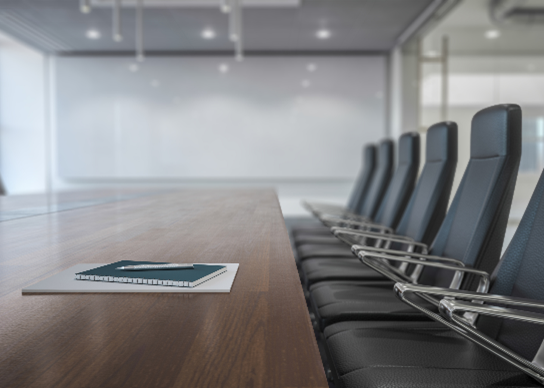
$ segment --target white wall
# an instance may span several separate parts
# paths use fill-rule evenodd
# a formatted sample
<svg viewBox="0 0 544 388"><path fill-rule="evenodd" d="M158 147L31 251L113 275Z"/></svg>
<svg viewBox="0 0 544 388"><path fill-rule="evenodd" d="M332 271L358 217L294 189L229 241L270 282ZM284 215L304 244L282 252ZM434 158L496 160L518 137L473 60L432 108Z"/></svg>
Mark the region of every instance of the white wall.
<svg viewBox="0 0 544 388"><path fill-rule="evenodd" d="M238 179L351 178L356 174L360 159L360 150L363 143L380 139L384 132L384 94L385 63L383 57L356 57L286 58L270 57L250 58L239 64L230 64L231 70L226 74L220 74L216 67L225 59L217 58L150 58L135 72L129 71L131 60L124 58L61 58L56 59L58 156L60 177L65 179L128 178L233 178ZM314 63L317 67L316 72L307 72L307 63ZM309 80L310 86L306 88L300 84Z"/></svg>
<svg viewBox="0 0 544 388"><path fill-rule="evenodd" d="M147 185L196 187L237 186L268 186L276 188L285 214L305 214L299 205L302 198L343 202L348 194L361 162L361 148L364 143L381 139L385 135L386 62L383 56L351 57L251 57L238 64L221 57L169 57L149 58L134 71L132 59L115 57L61 57L54 60L54 126L56 154L54 187L58 189L104 185ZM228 63L230 71L222 75L217 69L220 63ZM309 62L318 66L314 73L307 70Z"/></svg>
<svg viewBox="0 0 544 388"><path fill-rule="evenodd" d="M44 56L40 53L31 49L4 35L0 35L0 174L5 188L8 194L17 194L37 192L44 192L46 187L46 149L45 145L46 133Z"/></svg>
<svg viewBox="0 0 544 388"><path fill-rule="evenodd" d="M386 62L384 57L271 57L249 58L240 65L221 58L149 58L134 71L129 70L131 58L63 57L50 59L3 35L0 39L0 172L8 194L67 190L133 186L174 187L275 187L285 214L303 214L299 203L302 198L343 202L349 192L361 161L361 147L364 143L381 139L385 135ZM224 76L217 71L218 63L229 63L230 71ZM318 65L314 73L306 70L309 63Z"/></svg>

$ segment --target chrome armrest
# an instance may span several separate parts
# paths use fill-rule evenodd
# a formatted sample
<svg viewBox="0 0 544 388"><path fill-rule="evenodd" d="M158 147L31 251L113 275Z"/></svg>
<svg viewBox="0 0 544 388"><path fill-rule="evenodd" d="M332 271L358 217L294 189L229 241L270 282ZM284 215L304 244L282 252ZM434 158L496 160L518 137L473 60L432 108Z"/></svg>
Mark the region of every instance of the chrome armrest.
<svg viewBox="0 0 544 388"><path fill-rule="evenodd" d="M463 301L459 301L451 299L442 299L439 305L439 309L442 315L446 317L450 320L453 320L453 314L458 313L472 313L500 318L509 319L538 324L544 324L544 314L535 313L516 309L483 305L479 303L474 303ZM544 309L544 303L541 303L539 308Z"/></svg>
<svg viewBox="0 0 544 388"><path fill-rule="evenodd" d="M368 221L364 221L342 220L338 219L336 223L337 225L330 227L333 228L341 229L362 230L360 229L354 229L356 228L376 229L380 231L376 233L388 233L392 234L395 232L394 229L383 225Z"/></svg>
<svg viewBox="0 0 544 388"><path fill-rule="evenodd" d="M320 214L319 219L323 224L330 227L341 226L345 226L348 224L352 224L355 226L359 225L364 226L371 222L366 219L362 218L356 218L346 217L345 214L335 214L337 215L329 214Z"/></svg>
<svg viewBox="0 0 544 388"><path fill-rule="evenodd" d="M392 250L393 254L398 255L415 257L426 260L430 260L442 262L450 263L464 267L466 265L461 261L456 259L426 254L413 252L409 252L398 250ZM360 246L354 245L351 250L357 255L361 251L366 251L370 248L365 246ZM375 251L375 249L371 249L370 251Z"/></svg>
<svg viewBox="0 0 544 388"><path fill-rule="evenodd" d="M362 250L370 252L384 253L387 254L408 256L412 254L410 251L408 251L393 249L369 246L353 245L351 249L354 255L357 256L358 252Z"/></svg>
<svg viewBox="0 0 544 388"><path fill-rule="evenodd" d="M394 237L387 239L384 237L383 239L387 240L385 247L373 247L362 245L352 245L351 249L353 253L357 256L359 251L363 250L371 252L378 252L390 254L406 255L413 252L416 247L422 248L421 249L425 255L428 251L428 248L426 244L412 241L402 243L408 246L406 250L394 249L389 249L390 242L399 242ZM410 278L413 281L417 281L424 267L419 266L414 269ZM404 274L408 267L408 263L402 263L399 269ZM378 241L381 242L382 238Z"/></svg>
<svg viewBox="0 0 544 388"><path fill-rule="evenodd" d="M363 218L359 221L352 219L347 219L340 216L334 216L329 215L320 217L320 221L325 225L332 228L335 227L342 228L359 230L376 229L384 233L394 233L394 229L383 225L372 222Z"/></svg>
<svg viewBox="0 0 544 388"><path fill-rule="evenodd" d="M427 251L428 251L428 246L423 243L415 241L409 237L405 236L394 235L384 234L385 235L373 236L369 238L384 239L393 242L397 242L413 246L414 247L419 247ZM358 250L366 249L366 245L353 244L352 251L356 254ZM357 235L357 230L343 229L343 233L346 234ZM359 234L366 233L368 232L359 232ZM407 252L405 251L397 250L400 252ZM341 239L338 235L337 237ZM331 230L333 233L335 232ZM348 233L351 231L352 233Z"/></svg>
<svg viewBox="0 0 544 388"><path fill-rule="evenodd" d="M456 271L449 288L455 289L459 288L463 279L465 273L473 274L477 275L481 278L478 287L478 292L487 292L490 284L490 275L486 272L471 268L466 268L463 263L453 259L447 259L455 262L455 265L440 263L429 261L422 261L418 259L414 259L407 257L401 257L390 255L374 253L367 253L364 251L359 251L358 256L366 265L371 265L372 260L379 259L384 259L392 261L398 261L419 266L428 267L433 267L442 269ZM411 252L405 255L412 256ZM414 283L418 279L412 279ZM448 258L442 258L443 260Z"/></svg>
<svg viewBox="0 0 544 388"><path fill-rule="evenodd" d="M483 347L500 358L534 378L542 384L544 380L544 342L540 347L532 361L528 360L509 349L494 339L489 337L475 328L473 323L479 314L501 318L510 319L537 324L544 324L544 315L536 313L501 307L484 305L479 303L494 303L511 306L521 306L531 308L544 309L544 305L542 301L498 295L483 294L478 292L462 291L443 288L401 283L397 283L394 287L397 294L403 301L471 341ZM440 316L405 298L405 294L411 292L424 296L430 295L446 297L439 302ZM477 303L455 300L450 298L456 298L481 302ZM458 315L454 312L463 312L464 316Z"/></svg>
<svg viewBox="0 0 544 388"><path fill-rule="evenodd" d="M406 236L402 236L391 234L387 234L376 232L358 230L354 229L337 227L332 227L331 231L335 236L349 244L352 242L348 241L342 239L342 236L353 236L387 240L395 242L399 242L407 244L421 244L416 242L411 238Z"/></svg>
<svg viewBox="0 0 544 388"><path fill-rule="evenodd" d="M318 217L320 221L327 225L331 224L332 225L341 224L347 222L353 221L354 222L371 223L373 221L365 216L354 214L344 208L344 211L332 212L321 211Z"/></svg>
<svg viewBox="0 0 544 388"><path fill-rule="evenodd" d="M529 308L535 308L544 309L544 302L535 300L499 295L489 294L485 294L478 292L456 290L445 288L427 286L401 283L394 286L394 287L397 294L402 294L405 292L411 292L422 293L449 298L454 298L466 300L476 300L488 303L494 303L502 305L510 305L521 306Z"/></svg>
<svg viewBox="0 0 544 388"><path fill-rule="evenodd" d="M464 336L473 341L485 347L492 352L538 380L540 383L544 383L544 341L531 362L483 333L477 330L472 323L456 313L471 314L476 316L483 315L501 319L508 319L533 324L544 325L544 314L504 307L484 305L477 303L448 299L444 299L440 301L439 308L440 314L445 317L453 325L465 331ZM507 297L503 297L503 303L510 305L521 305L526 306L530 305L533 308L544 309L544 303L540 301L526 299Z"/></svg>

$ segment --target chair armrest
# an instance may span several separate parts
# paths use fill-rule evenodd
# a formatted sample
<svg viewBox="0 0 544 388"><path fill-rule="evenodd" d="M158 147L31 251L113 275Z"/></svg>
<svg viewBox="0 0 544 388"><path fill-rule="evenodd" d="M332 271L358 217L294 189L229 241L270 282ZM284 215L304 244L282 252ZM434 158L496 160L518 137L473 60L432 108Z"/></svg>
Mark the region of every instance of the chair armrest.
<svg viewBox="0 0 544 388"><path fill-rule="evenodd" d="M463 301L448 299L444 299L440 301L439 308L440 314L445 317L455 330L470 340L479 344L536 379L542 384L544 383L544 345L542 344L532 360L530 361L481 332L465 317L468 315L477 316L482 315L502 319L508 319L526 323L544 325L544 314L535 312L503 307L485 305ZM533 308L544 309L544 303L539 300L524 299L521 303L524 305L531 304ZM520 298L504 297L511 300L507 304L515 304L520 303ZM456 314L457 313L463 313L464 317ZM459 327L461 331L457 330Z"/></svg>
<svg viewBox="0 0 544 388"><path fill-rule="evenodd" d="M405 236L394 235L386 234L375 236L367 236L371 238L382 239L387 240L393 242L397 242L411 245L415 247L420 247L427 251L428 249L427 244L415 241L409 237ZM367 232L353 230L346 228L342 229L342 234L353 235L360 235L364 237L362 233L369 233ZM367 246L358 244L353 244L352 249L356 255L356 251L367 248L365 247ZM335 231L331 229L332 232L336 235ZM407 252L405 251L397 250L400 252ZM341 237L337 235L337 237L341 239ZM335 230L340 230L339 228Z"/></svg>
<svg viewBox="0 0 544 388"><path fill-rule="evenodd" d="M327 225L333 225L340 224L352 221L353 222L371 223L372 220L364 216L355 214L345 209L343 212L322 211L317 215L321 222Z"/></svg>
<svg viewBox="0 0 544 388"><path fill-rule="evenodd" d="M494 306L483 305L479 303L474 303L449 299L443 299L440 301L439 308L441 314L450 320L453 320L453 314L458 313L466 313L466 312L506 319L511 319L531 323L540 324L544 324L544 314L537 313L514 309ZM544 309L544 304L540 303L542 309Z"/></svg>
<svg viewBox="0 0 544 388"><path fill-rule="evenodd" d="M379 224L369 221L364 221L342 220L338 220L337 225L330 227L333 228L339 228L357 230L361 230L354 227L360 227L380 230L376 233L387 233L394 234L395 230L392 228Z"/></svg>
<svg viewBox="0 0 544 388"><path fill-rule="evenodd" d="M394 287L395 291L399 296L407 292L411 292L422 293L430 295L461 299L466 300L478 300L487 303L494 303L502 305L510 305L521 306L531 308L535 308L544 309L544 303L541 301L507 296L490 294L485 294L478 292L465 291L452 289L404 283L397 283Z"/></svg>
<svg viewBox="0 0 544 388"><path fill-rule="evenodd" d="M369 265L369 262L376 258L384 259L392 261L398 261L425 267L433 267L442 269L456 271L449 288L455 289L459 288L463 279L465 273L474 274L480 276L480 281L478 287L478 292L484 293L488 291L490 283L490 275L486 272L471 268L466 268L462 262L458 262L454 265L427 261L423 261L406 257L399 257L391 255L373 253L369 254L361 250L358 255L365 264ZM411 255L409 252L407 255Z"/></svg>
<svg viewBox="0 0 544 388"><path fill-rule="evenodd" d="M423 259L449 263L455 264L463 267L466 265L461 261L456 259L420 253L413 252L409 252L398 250L390 250L393 252L389 254L415 257ZM352 248L352 252L357 255L361 251L371 251L371 252L380 250L380 248L376 248L357 245L353 245Z"/></svg>
<svg viewBox="0 0 544 388"><path fill-rule="evenodd" d="M410 251L399 250L386 248L368 246L354 245L351 248L351 249L354 255L357 256L358 252L362 250L370 252L382 253L396 255L407 256L412 255Z"/></svg>
<svg viewBox="0 0 544 388"><path fill-rule="evenodd" d="M335 227L339 227L348 229L363 230L363 228L377 229L384 233L394 233L394 229L389 227L366 220L357 221L352 219L346 219L338 216L334 216L328 215L320 218L320 221L327 226L332 228Z"/></svg>
<svg viewBox="0 0 544 388"><path fill-rule="evenodd" d="M337 237L341 239L343 235L352 236L365 237L375 239L387 239L392 241L396 241L408 244L409 243L420 244L422 243L417 243L410 237L391 234L386 234L378 232L365 231L354 229L338 227L332 227L331 232Z"/></svg>
<svg viewBox="0 0 544 388"><path fill-rule="evenodd" d="M515 320L537 324L544 324L544 315L532 312L515 310L515 309L484 305L477 303L469 303L449 298L457 298L489 303L497 303L503 305L514 305L540 309L544 309L544 305L542 301L498 295L483 294L478 292L462 291L443 288L401 283L397 283L394 287L397 294L403 301L456 332L460 335L477 344L534 378L542 384L544 383L544 348L542 344L531 362L475 328L474 323L479 314ZM430 295L447 297L439 302L440 316L405 298L406 292L413 292L426 298ZM464 317L454 314L454 312L464 312Z"/></svg>

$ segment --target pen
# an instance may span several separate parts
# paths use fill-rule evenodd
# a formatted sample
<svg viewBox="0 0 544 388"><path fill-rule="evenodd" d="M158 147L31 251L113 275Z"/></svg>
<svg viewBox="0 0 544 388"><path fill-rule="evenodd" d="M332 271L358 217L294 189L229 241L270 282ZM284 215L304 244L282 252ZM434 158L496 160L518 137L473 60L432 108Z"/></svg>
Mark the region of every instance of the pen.
<svg viewBox="0 0 544 388"><path fill-rule="evenodd" d="M192 269L194 268L193 264L181 264L172 263L168 264L153 264L135 265L123 266L115 268L117 270L156 270L179 269Z"/></svg>

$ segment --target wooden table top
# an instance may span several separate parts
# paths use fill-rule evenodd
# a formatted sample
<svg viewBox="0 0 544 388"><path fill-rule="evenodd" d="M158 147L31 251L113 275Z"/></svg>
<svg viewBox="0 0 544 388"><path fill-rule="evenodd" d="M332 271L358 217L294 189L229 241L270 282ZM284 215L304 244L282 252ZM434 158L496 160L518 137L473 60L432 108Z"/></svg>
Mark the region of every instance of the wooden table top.
<svg viewBox="0 0 544 388"><path fill-rule="evenodd" d="M278 201L272 190L183 190L1 222L0 229L0 387L323 387L327 385ZM21 295L21 289L79 263L107 263L124 259L181 262L231 262L241 264L230 294L85 294Z"/></svg>

